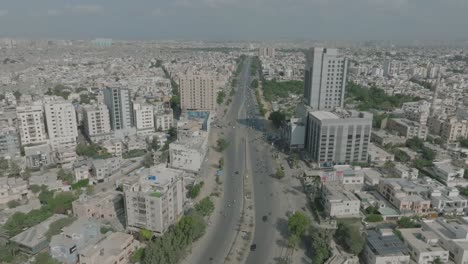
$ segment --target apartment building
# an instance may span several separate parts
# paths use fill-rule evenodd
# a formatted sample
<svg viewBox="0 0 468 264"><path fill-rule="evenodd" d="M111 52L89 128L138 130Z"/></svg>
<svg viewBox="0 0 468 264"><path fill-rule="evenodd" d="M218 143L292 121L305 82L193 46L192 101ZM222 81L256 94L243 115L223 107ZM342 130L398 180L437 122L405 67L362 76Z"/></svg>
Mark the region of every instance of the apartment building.
<svg viewBox="0 0 468 264"><path fill-rule="evenodd" d="M468 263L468 217L464 217L460 219L451 219L453 220L439 218L431 220L426 220L422 221L422 229L429 230L436 234L440 242L440 246L449 252L449 259L456 264L464 264Z"/></svg>
<svg viewBox="0 0 468 264"><path fill-rule="evenodd" d="M47 136L44 119L44 113L42 105L32 105L30 106L21 106L16 108L17 119L21 143L22 146L33 144L43 143L47 141Z"/></svg>
<svg viewBox="0 0 468 264"><path fill-rule="evenodd" d="M386 76L391 76L398 75L401 67L402 66L401 62L389 60L385 60L383 66L383 75Z"/></svg>
<svg viewBox="0 0 468 264"><path fill-rule="evenodd" d="M437 162L433 162L433 170L434 174L448 186L452 187L458 185L463 185L463 186L468 184L463 178L465 169L457 167L453 165L452 166L451 160L446 160L448 161Z"/></svg>
<svg viewBox="0 0 468 264"><path fill-rule="evenodd" d="M76 116L74 106L70 102L64 101L54 101L47 103L44 105L46 121L50 144L53 150L56 150L60 148L69 148L74 149L77 144L78 130Z"/></svg>
<svg viewBox="0 0 468 264"><path fill-rule="evenodd" d="M444 215L448 215L452 214L457 215L464 215L466 210L468 207L468 199L464 196L460 195L460 193L458 189L454 187L446 187L442 189L433 189L430 195L431 200L431 204L434 209L441 213L444 213Z"/></svg>
<svg viewBox="0 0 468 264"><path fill-rule="evenodd" d="M345 189L344 187L337 184L328 184L323 186L321 194L321 198L323 206L328 216L333 217L358 217L360 209L360 200L351 192Z"/></svg>
<svg viewBox="0 0 468 264"><path fill-rule="evenodd" d="M395 132L398 135L407 138L412 138L416 137L425 140L427 136L428 132L428 127L417 122L402 118L393 118L388 121L387 126L388 129Z"/></svg>
<svg viewBox="0 0 468 264"><path fill-rule="evenodd" d="M184 171L168 168L162 164L153 167L141 170L138 175L129 179L124 179L122 183L125 197L125 206L127 225L127 229L135 231L144 228L152 231L157 235L161 235L183 215L183 206L185 198L184 183Z"/></svg>
<svg viewBox="0 0 468 264"><path fill-rule="evenodd" d="M169 108L162 111L156 111L154 112L154 116L155 122L154 120L156 130L159 131L166 131L170 129L170 128L174 126L174 120L173 113L172 109Z"/></svg>
<svg viewBox="0 0 468 264"><path fill-rule="evenodd" d="M150 105L146 105L135 103L133 106L134 117L136 129L137 129L137 133L141 135L150 134L154 132L154 130L155 132L153 107Z"/></svg>
<svg viewBox="0 0 468 264"><path fill-rule="evenodd" d="M181 105L182 110L215 110L216 106L216 99L218 90L215 84L215 80L211 76L205 75L196 75L188 74L190 75L181 76L179 80L179 85Z"/></svg>
<svg viewBox="0 0 468 264"><path fill-rule="evenodd" d="M459 119L455 117L451 117L453 118L449 118L442 123L441 127L440 136L443 138L447 139L448 142L454 142L458 141L459 138L468 138L468 120L463 119Z"/></svg>
<svg viewBox="0 0 468 264"><path fill-rule="evenodd" d="M129 89L119 88L113 87L109 87L104 90L104 102L107 106L109 110L110 117L111 123L111 128L114 130L118 130L127 129L133 127L134 122L133 118L131 97Z"/></svg>
<svg viewBox="0 0 468 264"><path fill-rule="evenodd" d="M429 118L431 104L429 102L425 101L420 101L416 102L411 102L403 103L402 108L405 118L419 123L424 126L428 125L427 124L428 116Z"/></svg>
<svg viewBox="0 0 468 264"><path fill-rule="evenodd" d="M321 111L309 112L308 117L306 132L305 146L308 153L312 159L318 161L321 166L327 166L327 164L348 164L352 162L365 162L367 161L372 123L372 114L366 112L348 111L331 112Z"/></svg>
<svg viewBox="0 0 468 264"><path fill-rule="evenodd" d="M118 220L122 223L124 223L125 219L124 198L123 193L115 191L104 192L98 193L92 196L82 195L77 200L73 201L72 205L73 211L73 215L77 217L84 217L91 218L100 219L108 221L113 221Z"/></svg>
<svg viewBox="0 0 468 264"><path fill-rule="evenodd" d="M440 246L439 237L433 232L429 230L424 230L421 228L410 228L408 229L399 229L400 232L405 244L408 247L410 254L412 260L419 264L432 264L437 258L443 263L447 263L449 259L449 252Z"/></svg>
<svg viewBox="0 0 468 264"><path fill-rule="evenodd" d="M119 232L109 232L106 234L95 243L91 243L79 251L79 264L126 264L130 262L130 258L133 252L135 252L139 246L139 243L132 235Z"/></svg>
<svg viewBox="0 0 468 264"><path fill-rule="evenodd" d="M391 229L381 229L379 230L368 230L367 233L366 242L364 246L363 255L366 264L406 264L410 263L409 249L393 232Z"/></svg>
<svg viewBox="0 0 468 264"><path fill-rule="evenodd" d="M394 206L403 214L422 214L430 212L431 202L427 197L427 189L413 182L404 179L396 178L387 178L385 179L381 179L378 186L378 190L382 196L383 196Z"/></svg>
<svg viewBox="0 0 468 264"><path fill-rule="evenodd" d="M110 117L109 110L107 106L103 104L91 106L83 106L83 124L84 132L89 139L94 142L99 140L108 138L111 133Z"/></svg>
<svg viewBox="0 0 468 264"><path fill-rule="evenodd" d="M5 128L0 128L0 156L1 158L12 159L22 156L20 154L20 139L17 132L16 128L12 127L3 127Z"/></svg>
<svg viewBox="0 0 468 264"><path fill-rule="evenodd" d="M344 99L347 72L348 62L347 58L337 49L323 48L316 47L309 50L306 55L306 62L304 82L304 104L309 107L313 111L322 110L327 111L331 111L337 108L342 108Z"/></svg>

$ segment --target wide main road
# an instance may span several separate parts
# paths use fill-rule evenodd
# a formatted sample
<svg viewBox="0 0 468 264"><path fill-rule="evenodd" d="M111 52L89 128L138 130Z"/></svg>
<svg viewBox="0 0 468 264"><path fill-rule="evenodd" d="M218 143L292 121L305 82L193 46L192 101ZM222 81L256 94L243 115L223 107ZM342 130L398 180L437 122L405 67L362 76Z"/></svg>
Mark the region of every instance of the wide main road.
<svg viewBox="0 0 468 264"><path fill-rule="evenodd" d="M239 121L247 119L246 97L249 93L250 77L250 69L251 59L247 58L244 62L243 67L238 83L237 91L227 112L223 117L218 117L218 124L224 127L224 133L221 137L225 139L229 142L229 146L225 153L225 164L223 174L220 178L222 182L224 192L220 202L217 206L213 215L210 219L210 224L205 235L197 242L191 253L182 263L199 264L214 263L219 264L224 262L236 237L238 230L243 207L243 176L251 168L246 168L245 156L246 152L246 142L249 131L247 125L241 125Z"/></svg>

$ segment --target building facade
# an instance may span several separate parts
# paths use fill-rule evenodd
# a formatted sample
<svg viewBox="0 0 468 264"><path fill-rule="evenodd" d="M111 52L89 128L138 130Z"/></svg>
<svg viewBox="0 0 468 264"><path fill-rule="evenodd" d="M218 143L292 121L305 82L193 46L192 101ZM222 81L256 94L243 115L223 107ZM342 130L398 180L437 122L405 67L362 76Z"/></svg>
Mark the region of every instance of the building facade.
<svg viewBox="0 0 468 264"><path fill-rule="evenodd" d="M41 105L34 105L30 106L25 106L17 107L17 113L18 125L21 143L23 145L43 143L47 141L47 136L44 119L44 114L43 109Z"/></svg>
<svg viewBox="0 0 468 264"><path fill-rule="evenodd" d="M327 166L327 164L348 164L352 162L366 162L368 153L372 123L372 114L364 112L348 111L335 112L317 111L315 112L309 112L307 122L305 147L311 158L320 163L321 166Z"/></svg>
<svg viewBox="0 0 468 264"><path fill-rule="evenodd" d="M129 230L137 231L143 228L153 231L157 235L161 235L165 233L171 225L177 222L179 218L183 215L183 207L185 196L183 171L167 168L163 165L161 165L142 170L136 180L132 179L124 179L123 185L125 200L125 206L127 226Z"/></svg>
<svg viewBox="0 0 468 264"><path fill-rule="evenodd" d="M215 86L215 80L209 76L203 75L189 75L179 78L179 85L181 105L182 110L215 110L216 104L217 90Z"/></svg>
<svg viewBox="0 0 468 264"><path fill-rule="evenodd" d="M87 106L83 107L83 125L85 134L93 141L102 138L104 138L111 133L111 129L110 120L109 110L107 106L103 104L101 104L94 106Z"/></svg>
<svg viewBox="0 0 468 264"><path fill-rule="evenodd" d="M116 130L126 129L132 127L134 122L133 121L132 105L130 91L129 89L119 88L111 88L109 87L104 90L104 102L109 109L111 124L111 129Z"/></svg>
<svg viewBox="0 0 468 264"><path fill-rule="evenodd" d="M154 120L153 107L149 105L135 104L133 106L135 125L137 129L137 133L141 134L142 133L150 133L154 132Z"/></svg>
<svg viewBox="0 0 468 264"><path fill-rule="evenodd" d="M44 105L47 128L48 133L51 146L54 151L60 148L75 148L77 144L78 130L76 116L74 106L70 102L62 101L54 101L56 102L51 102Z"/></svg>
<svg viewBox="0 0 468 264"><path fill-rule="evenodd" d="M336 49L322 48L312 48L306 55L306 63L304 85L304 103L314 111L319 110L323 110L330 111L338 107L342 108L344 99L348 59Z"/></svg>

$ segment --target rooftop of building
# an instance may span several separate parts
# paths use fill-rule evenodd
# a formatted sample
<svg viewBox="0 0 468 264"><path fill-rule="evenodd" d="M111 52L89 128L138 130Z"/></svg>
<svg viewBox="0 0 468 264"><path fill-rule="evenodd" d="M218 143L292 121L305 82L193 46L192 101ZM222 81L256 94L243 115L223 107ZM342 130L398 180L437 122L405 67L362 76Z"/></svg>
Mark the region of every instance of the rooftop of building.
<svg viewBox="0 0 468 264"><path fill-rule="evenodd" d="M408 244L422 252L443 252L447 250L445 250L439 246L439 238L434 232L430 231L426 231L421 228L411 228L407 229L399 229L404 240L408 242Z"/></svg>
<svg viewBox="0 0 468 264"><path fill-rule="evenodd" d="M452 165L451 161L443 161L441 162L433 162L433 165L438 169L443 171L447 173L457 173L459 169L453 165Z"/></svg>
<svg viewBox="0 0 468 264"><path fill-rule="evenodd" d="M367 112L363 112L352 110L337 109L337 110L333 112L325 111L312 111L308 113L312 115L316 118L320 120L333 120L340 119L361 118L372 118L372 114Z"/></svg>
<svg viewBox="0 0 468 264"><path fill-rule="evenodd" d="M68 217L65 215L55 214L50 217L44 221L30 228L11 238L11 240L15 242L29 247L33 247L38 244L47 239L46 234L49 229L50 225L57 220Z"/></svg>
<svg viewBox="0 0 468 264"><path fill-rule="evenodd" d="M91 196L89 196L85 194L80 195L79 199L76 200L72 203L76 204L80 204L91 205L91 204L99 206L104 203L105 200L110 200L122 195L122 193L117 191L109 191L105 192L100 192Z"/></svg>
<svg viewBox="0 0 468 264"><path fill-rule="evenodd" d="M184 174L184 172L180 170L166 167L165 164L160 164L149 168L140 169L136 174L136 177L132 177L131 179L125 179L122 181L124 185L131 186L135 186L136 183L138 188L139 193L140 192L146 193L151 196L159 197L167 191L169 187L179 180Z"/></svg>
<svg viewBox="0 0 468 264"><path fill-rule="evenodd" d="M466 217L460 219L449 219L451 220L440 218L431 220L427 220L423 221L423 227L425 226L433 232L442 238L449 240L455 240L463 243L464 249L468 250L468 218Z"/></svg>
<svg viewBox="0 0 468 264"><path fill-rule="evenodd" d="M382 256L399 255L408 254L409 249L392 231L391 229L382 229L378 231L376 230L369 230L367 233L367 244L372 251L376 254Z"/></svg>
<svg viewBox="0 0 468 264"><path fill-rule="evenodd" d="M351 192L345 189L345 188L338 184L328 184L324 186L327 192L327 199L330 201L359 201L359 199Z"/></svg>
<svg viewBox="0 0 468 264"><path fill-rule="evenodd" d="M96 251L100 253L96 255L95 263L105 263L110 257L115 256L122 252L123 244L128 240L132 238L131 235L119 232L113 233L109 232L99 239L94 243L91 243L80 251L80 255L89 256L95 255Z"/></svg>

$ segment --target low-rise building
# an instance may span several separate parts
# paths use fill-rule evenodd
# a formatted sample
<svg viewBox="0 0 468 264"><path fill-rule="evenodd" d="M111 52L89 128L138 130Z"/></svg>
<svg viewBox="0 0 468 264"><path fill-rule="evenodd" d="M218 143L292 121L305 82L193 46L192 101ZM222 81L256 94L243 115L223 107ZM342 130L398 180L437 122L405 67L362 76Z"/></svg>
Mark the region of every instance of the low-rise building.
<svg viewBox="0 0 468 264"><path fill-rule="evenodd" d="M394 118L388 121L387 128L395 132L400 136L402 136L406 138L411 138L416 137L425 140L427 136L428 132L428 127L417 122L406 119Z"/></svg>
<svg viewBox="0 0 468 264"><path fill-rule="evenodd" d="M10 239L10 241L18 245L19 250L25 254L30 255L34 255L47 248L49 244L49 242L46 235L49 229L51 224L60 219L66 218L67 216L59 214L55 214L50 217L44 221L22 232Z"/></svg>
<svg viewBox="0 0 468 264"><path fill-rule="evenodd" d="M125 196L125 206L127 225L127 229L137 231L142 228L153 231L156 235L163 235L168 229L172 225L183 215L183 205L185 200L184 171L168 168L161 164L160 165L145 169L139 171L138 175L129 179L124 179L122 183Z"/></svg>
<svg viewBox="0 0 468 264"><path fill-rule="evenodd" d="M382 129L383 130L373 130L371 134L371 141L379 145L380 146L385 146L389 144L396 145L398 145L405 144L407 139L405 137L399 136L392 134L387 131Z"/></svg>
<svg viewBox="0 0 468 264"><path fill-rule="evenodd" d="M20 178L0 177L0 205L6 204L10 201L17 200L15 201L23 200L27 199L29 194L28 186L28 182Z"/></svg>
<svg viewBox="0 0 468 264"><path fill-rule="evenodd" d="M431 203L427 196L427 188L425 188L405 179L395 178L387 178L381 180L378 187L378 190L382 196L383 196L394 206L403 214L421 214L428 213L430 210Z"/></svg>
<svg viewBox="0 0 468 264"><path fill-rule="evenodd" d="M433 170L434 174L448 186L452 187L458 185L463 185L463 186L468 184L468 182L463 179L464 172L464 168L459 168L453 165L452 164L450 160L446 161L438 162L433 162Z"/></svg>
<svg viewBox="0 0 468 264"><path fill-rule="evenodd" d="M91 170L94 179L98 182L102 182L106 180L107 178L117 171L120 170L121 163L121 159L116 157L112 158L106 159L97 159L92 161Z"/></svg>
<svg viewBox="0 0 468 264"><path fill-rule="evenodd" d="M390 153L389 153L383 149L378 147L375 145L371 143L369 146L368 157L368 162L371 163L378 165L382 165L386 162L390 162L394 161L394 155Z"/></svg>
<svg viewBox="0 0 468 264"><path fill-rule="evenodd" d="M79 264L125 264L129 263L130 257L135 250L140 246L138 241L134 239L132 235L127 234L119 232L112 233L108 232L104 236L94 243L91 243L79 251Z"/></svg>
<svg viewBox="0 0 468 264"><path fill-rule="evenodd" d="M431 195L430 193L432 207L438 211L438 212L446 214L450 214L463 215L465 211L468 206L468 201L466 197L460 195L459 189L452 187L447 187L443 189L436 189L432 190Z"/></svg>
<svg viewBox="0 0 468 264"><path fill-rule="evenodd" d="M111 191L105 192L98 193L92 196L82 195L76 200L72 202L73 215L77 217L83 217L99 219L105 220L109 221L118 220L122 223L126 222L125 221L125 215L124 200L123 193L115 191Z"/></svg>
<svg viewBox="0 0 468 264"><path fill-rule="evenodd" d="M424 230L421 228L411 228L407 229L399 229L400 232L405 244L409 247L410 255L412 260L419 264L432 264L437 258L443 263L447 263L449 259L449 252L441 247L440 244L439 237L433 232L429 230Z"/></svg>
<svg viewBox="0 0 468 264"><path fill-rule="evenodd" d="M20 157L20 140L17 132L15 128L13 127L9 127L5 128L0 128L0 157L3 158L9 159L13 159L17 157Z"/></svg>
<svg viewBox="0 0 468 264"><path fill-rule="evenodd" d="M25 156L26 160L26 167L33 169L37 169L43 167L47 167L51 165L55 164L54 156L51 148L49 144L40 144L42 145L37 145L24 147Z"/></svg>
<svg viewBox="0 0 468 264"><path fill-rule="evenodd" d="M161 111L155 111L154 114L155 123L155 127L157 131L166 131L170 129L170 128L174 126L174 123L173 112L171 108L167 108Z"/></svg>
<svg viewBox="0 0 468 264"><path fill-rule="evenodd" d="M78 261L78 252L90 242L95 239L101 236L100 229L100 225L95 219L79 218L67 227L62 228L61 233L51 237L49 247L50 255L55 259L66 264L76 264Z"/></svg>
<svg viewBox="0 0 468 264"><path fill-rule="evenodd" d="M422 228L434 232L438 236L440 243L441 247L450 252L449 253L450 260L457 264L463 264L468 263L468 218L465 217L461 219L448 220L439 218L434 220L426 220L422 221Z"/></svg>
<svg viewBox="0 0 468 264"><path fill-rule="evenodd" d="M360 205L360 200L351 192L345 189L341 186L336 184L328 184L324 185L321 193L321 198L323 206L328 216L333 217L359 217Z"/></svg>
<svg viewBox="0 0 468 264"><path fill-rule="evenodd" d="M419 174L419 170L415 168L411 167L408 166L402 163L394 163L394 167L392 169L392 173L393 173L398 177L404 179L412 180L416 180L418 178Z"/></svg>
<svg viewBox="0 0 468 264"><path fill-rule="evenodd" d="M368 230L367 235L366 243L364 247L363 255L366 263L369 264L408 264L410 261L409 250L407 246L395 235L391 229L381 229L377 231L375 230Z"/></svg>

